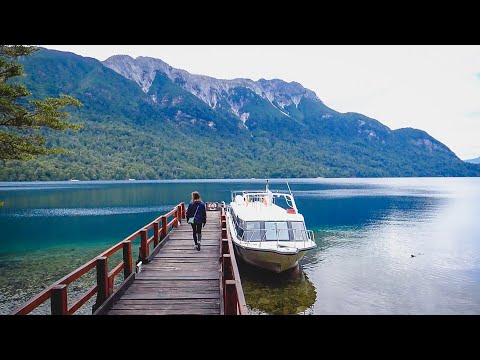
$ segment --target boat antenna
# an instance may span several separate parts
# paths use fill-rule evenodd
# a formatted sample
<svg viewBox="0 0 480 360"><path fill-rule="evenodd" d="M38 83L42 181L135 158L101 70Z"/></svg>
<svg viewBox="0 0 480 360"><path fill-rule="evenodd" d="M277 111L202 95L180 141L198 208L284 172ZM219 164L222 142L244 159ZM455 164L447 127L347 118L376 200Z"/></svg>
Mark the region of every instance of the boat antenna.
<svg viewBox="0 0 480 360"><path fill-rule="evenodd" d="M269 181L267 178L266 183L266 192L268 192L269 188Z"/></svg>
<svg viewBox="0 0 480 360"><path fill-rule="evenodd" d="M288 183L288 181L286 181L287 186L290 193L290 195L294 196L293 195L291 191L290 187Z"/></svg>

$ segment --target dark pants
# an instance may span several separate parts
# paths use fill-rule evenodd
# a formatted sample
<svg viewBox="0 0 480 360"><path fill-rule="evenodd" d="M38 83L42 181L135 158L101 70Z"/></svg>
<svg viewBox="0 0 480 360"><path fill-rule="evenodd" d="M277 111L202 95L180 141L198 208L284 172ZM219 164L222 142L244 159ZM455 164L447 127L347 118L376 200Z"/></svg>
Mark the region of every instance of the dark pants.
<svg viewBox="0 0 480 360"><path fill-rule="evenodd" d="M196 246L197 244L197 234L201 235L202 224L200 223L193 223L195 224L191 224L193 232L193 237L195 244Z"/></svg>

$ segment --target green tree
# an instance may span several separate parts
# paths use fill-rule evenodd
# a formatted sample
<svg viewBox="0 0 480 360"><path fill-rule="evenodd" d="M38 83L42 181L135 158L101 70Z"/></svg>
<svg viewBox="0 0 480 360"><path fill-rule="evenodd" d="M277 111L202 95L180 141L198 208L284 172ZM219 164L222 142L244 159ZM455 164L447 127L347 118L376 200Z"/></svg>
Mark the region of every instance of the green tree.
<svg viewBox="0 0 480 360"><path fill-rule="evenodd" d="M0 45L0 160L25 160L32 159L39 155L62 153L68 153L62 148L47 148L44 136L37 132L41 129L50 129L62 131L67 129L78 130L82 126L70 123L64 120L70 115L62 109L70 105L78 107L82 105L79 101L70 96L62 95L58 98L47 98L43 100L25 100L30 93L25 86L9 81L13 78L24 75L23 65L18 62L20 57L30 55L40 49L34 46L12 45Z"/></svg>

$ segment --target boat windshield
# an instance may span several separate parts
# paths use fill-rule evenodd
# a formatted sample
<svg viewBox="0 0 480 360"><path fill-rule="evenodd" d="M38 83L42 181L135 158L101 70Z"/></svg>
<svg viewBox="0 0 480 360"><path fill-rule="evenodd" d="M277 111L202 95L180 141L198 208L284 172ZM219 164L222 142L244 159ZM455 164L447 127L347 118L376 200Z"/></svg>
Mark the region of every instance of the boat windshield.
<svg viewBox="0 0 480 360"><path fill-rule="evenodd" d="M236 227L237 233L241 238L243 234L243 240L248 241L289 241L308 240L309 238L303 222L299 221L248 221L244 223L246 227L245 232L237 222Z"/></svg>
<svg viewBox="0 0 480 360"><path fill-rule="evenodd" d="M290 240L288 229L288 223L286 222L265 222L265 232L266 236L265 240L269 241L273 240L288 241Z"/></svg>
<svg viewBox="0 0 480 360"><path fill-rule="evenodd" d="M249 240L250 241L260 241L262 237L261 230L261 223L259 222L246 222L246 229L245 233L244 238Z"/></svg>
<svg viewBox="0 0 480 360"><path fill-rule="evenodd" d="M303 222L299 222L295 221L297 222L291 222L291 226L295 241L296 240L308 240L307 234L304 223Z"/></svg>

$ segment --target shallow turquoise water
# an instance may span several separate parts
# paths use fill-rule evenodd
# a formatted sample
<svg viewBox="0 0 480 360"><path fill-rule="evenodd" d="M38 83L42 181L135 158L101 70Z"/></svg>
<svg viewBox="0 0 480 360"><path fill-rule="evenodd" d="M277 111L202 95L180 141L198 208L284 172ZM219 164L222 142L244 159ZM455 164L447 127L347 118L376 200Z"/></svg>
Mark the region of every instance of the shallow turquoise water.
<svg viewBox="0 0 480 360"><path fill-rule="evenodd" d="M241 273L248 305L253 313L291 314L480 314L480 178L406 178L402 179L297 179L289 181L299 209L305 216L307 227L314 230L318 247L307 254L298 270L277 276L242 264ZM0 183L0 199L6 203L0 212L0 313L6 313L51 283L182 201L187 201L191 191L198 190L206 200L229 201L231 190L264 188L264 180L196 180L190 181L67 182L35 183ZM287 189L284 180L270 180L272 189ZM77 290L84 289L80 283Z"/></svg>

